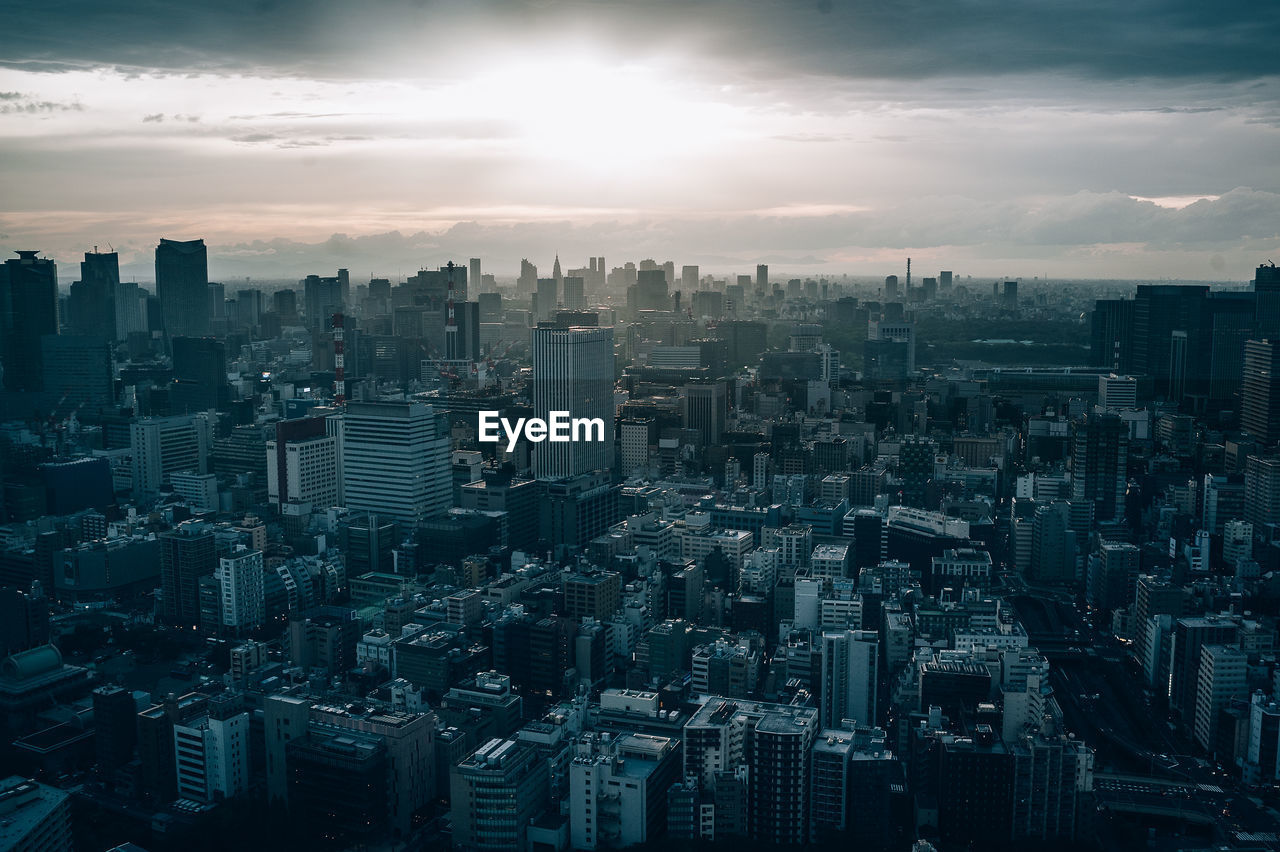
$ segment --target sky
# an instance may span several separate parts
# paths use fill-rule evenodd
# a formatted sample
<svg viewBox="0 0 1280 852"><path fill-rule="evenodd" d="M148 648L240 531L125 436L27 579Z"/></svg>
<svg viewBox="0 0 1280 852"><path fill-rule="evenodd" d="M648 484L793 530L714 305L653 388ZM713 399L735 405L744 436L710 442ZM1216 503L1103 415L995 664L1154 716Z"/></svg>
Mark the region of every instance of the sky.
<svg viewBox="0 0 1280 852"><path fill-rule="evenodd" d="M521 256L549 269L555 253L568 269L603 254L609 266L649 257L719 273L749 272L758 261L795 274L901 274L908 255L921 275L952 268L960 276L1248 280L1257 264L1280 256L1280 3L1061 0L371 0L229 0L203 8L161 0L0 2L8 36L0 50L0 252L33 247L58 260L64 286L76 277L76 261L95 246L120 251L124 277L150 281L158 238L207 240L212 277L290 279L347 266L354 276L396 276L476 255L499 278L515 276Z"/></svg>

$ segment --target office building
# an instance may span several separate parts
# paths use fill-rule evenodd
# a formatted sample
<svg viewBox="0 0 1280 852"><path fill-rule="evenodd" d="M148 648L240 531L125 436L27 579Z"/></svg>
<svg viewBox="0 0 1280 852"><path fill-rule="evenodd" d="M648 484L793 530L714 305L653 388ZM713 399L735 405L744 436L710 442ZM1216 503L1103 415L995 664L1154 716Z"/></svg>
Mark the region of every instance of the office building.
<svg viewBox="0 0 1280 852"><path fill-rule="evenodd" d="M218 707L211 703L209 714L173 725L173 744L175 760L177 790L179 797L198 802L214 802L233 797L248 791L250 761L249 712L229 706Z"/></svg>
<svg viewBox="0 0 1280 852"><path fill-rule="evenodd" d="M842 728L846 720L865 726L874 726L876 721L876 688L878 677L879 644L878 633L872 630L825 631L822 636L822 671L820 724L825 728Z"/></svg>
<svg viewBox="0 0 1280 852"><path fill-rule="evenodd" d="M560 328L541 326L533 330L533 397L535 417L550 421L552 412L567 412L572 419L598 420L603 427L603 435L598 434L598 427L590 427L589 440L555 442L545 441L533 445L533 469L536 476L544 479L570 477L595 471L609 471L613 467L614 421L613 387L614 383L613 329L609 327L582 327Z"/></svg>
<svg viewBox="0 0 1280 852"><path fill-rule="evenodd" d="M213 529L208 524L188 522L159 535L161 580L161 609L165 623L184 627L198 625L200 621L199 583L201 578L212 575L217 567Z"/></svg>
<svg viewBox="0 0 1280 852"><path fill-rule="evenodd" d="M69 326L74 334L85 336L97 341L115 342L117 327L116 313L117 301L117 289L120 285L118 255L114 252L102 253L95 251L85 253L81 266L80 280L72 283L68 300Z"/></svg>
<svg viewBox="0 0 1280 852"><path fill-rule="evenodd" d="M221 591L221 623L224 631L235 637L259 629L265 623L263 553L239 545L231 555L221 557L215 573Z"/></svg>
<svg viewBox="0 0 1280 852"><path fill-rule="evenodd" d="M161 239L155 253L155 270L156 292L161 307L164 332L170 337L204 337L212 332L207 250L203 240L180 241Z"/></svg>
<svg viewBox="0 0 1280 852"><path fill-rule="evenodd" d="M115 388L112 367L111 343L106 340L82 335L45 335L40 340L40 362L44 374L41 384L59 415L73 411L84 414L108 408L115 402Z"/></svg>
<svg viewBox="0 0 1280 852"><path fill-rule="evenodd" d="M1273 340L1248 340L1245 344L1244 353L1241 425L1245 432L1264 445L1269 446L1276 444L1280 437L1280 338Z"/></svg>
<svg viewBox="0 0 1280 852"><path fill-rule="evenodd" d="M666 824L667 790L679 774L680 753L676 739L648 734L630 733L615 737L605 734L583 734L569 768L570 847L580 850L628 847L643 844L660 836Z"/></svg>
<svg viewBox="0 0 1280 852"><path fill-rule="evenodd" d="M17 252L20 257L6 260L0 271L0 363L3 367L3 379L5 390L27 392L41 390L44 377L41 340L44 335L57 335L59 331L58 297L56 264L50 259L36 257L37 251L22 250Z"/></svg>
<svg viewBox="0 0 1280 852"><path fill-rule="evenodd" d="M406 529L412 529L421 521L447 511L453 501L449 454L450 441L446 417L432 406L415 402L351 402L343 415L341 459L344 498L347 508L371 513L387 519L394 519Z"/></svg>
<svg viewBox="0 0 1280 852"><path fill-rule="evenodd" d="M452 768L450 775L450 813L453 825L453 839L456 846L468 852L490 852L526 848L528 826L546 808L549 783L548 761L542 759L534 745L519 739L491 739Z"/></svg>
<svg viewBox="0 0 1280 852"><path fill-rule="evenodd" d="M130 444L134 495L144 497L157 495L170 475L179 472L208 473L210 449L213 442L213 420L201 414L139 419L131 425Z"/></svg>

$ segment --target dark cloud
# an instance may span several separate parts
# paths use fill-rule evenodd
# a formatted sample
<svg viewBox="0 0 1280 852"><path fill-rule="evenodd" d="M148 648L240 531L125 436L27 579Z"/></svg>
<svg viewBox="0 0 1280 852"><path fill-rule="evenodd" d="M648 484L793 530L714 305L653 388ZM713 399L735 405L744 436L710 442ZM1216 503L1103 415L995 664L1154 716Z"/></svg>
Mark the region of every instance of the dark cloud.
<svg viewBox="0 0 1280 852"><path fill-rule="evenodd" d="M231 0L216 4L181 4L168 0L135 0L125 5L72 0L39 4L4 2L7 30L23 35L6 43L4 63L31 68L117 66L173 72L214 71L296 73L320 77L385 76L389 67L445 75L479 45L501 50L513 44L534 45L573 37L624 57L681 48L723 63L722 71L747 77L780 71L861 78L941 79L945 77L1064 72L1092 79L1162 78L1236 80L1275 75L1274 42L1280 27L1280 4L1227 0L1211 4L1193 0L1084 0L1068 3L1055 0L824 0L812 4L783 0L566 0L385 0L370 5L306 0Z"/></svg>

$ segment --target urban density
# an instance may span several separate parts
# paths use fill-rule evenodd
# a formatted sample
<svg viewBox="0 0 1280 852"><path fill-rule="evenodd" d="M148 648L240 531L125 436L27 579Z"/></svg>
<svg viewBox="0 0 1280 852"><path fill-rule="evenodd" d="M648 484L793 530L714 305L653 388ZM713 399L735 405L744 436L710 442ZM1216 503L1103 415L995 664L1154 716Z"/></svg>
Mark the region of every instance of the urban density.
<svg viewBox="0 0 1280 852"><path fill-rule="evenodd" d="M1250 282L1193 284L983 278L910 264L883 278L786 276L765 265L727 276L650 259L611 265L602 256L488 272L482 257L455 258L394 280L323 269L290 281L212 282L205 242L158 240L153 284L122 281L117 253L93 250L72 273L30 250L0 265L1 400L0 652L0 848L28 850L378 849L551 852L637 847L931 850L1280 849L1280 455L1280 273L1263 262ZM570 436L566 416L605 424Z"/></svg>

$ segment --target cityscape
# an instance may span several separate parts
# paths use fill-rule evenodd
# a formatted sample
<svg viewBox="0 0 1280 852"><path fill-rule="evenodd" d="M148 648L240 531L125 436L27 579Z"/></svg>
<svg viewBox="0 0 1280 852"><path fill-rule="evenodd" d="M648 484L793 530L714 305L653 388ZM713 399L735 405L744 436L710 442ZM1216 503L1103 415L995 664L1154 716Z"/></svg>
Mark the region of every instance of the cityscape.
<svg viewBox="0 0 1280 852"><path fill-rule="evenodd" d="M1058 4L1019 0L884 4L865 0L439 0L66 3L7 3L0 63L0 852L516 852L833 850L864 852L1280 852L1280 81L1280 4Z"/></svg>

